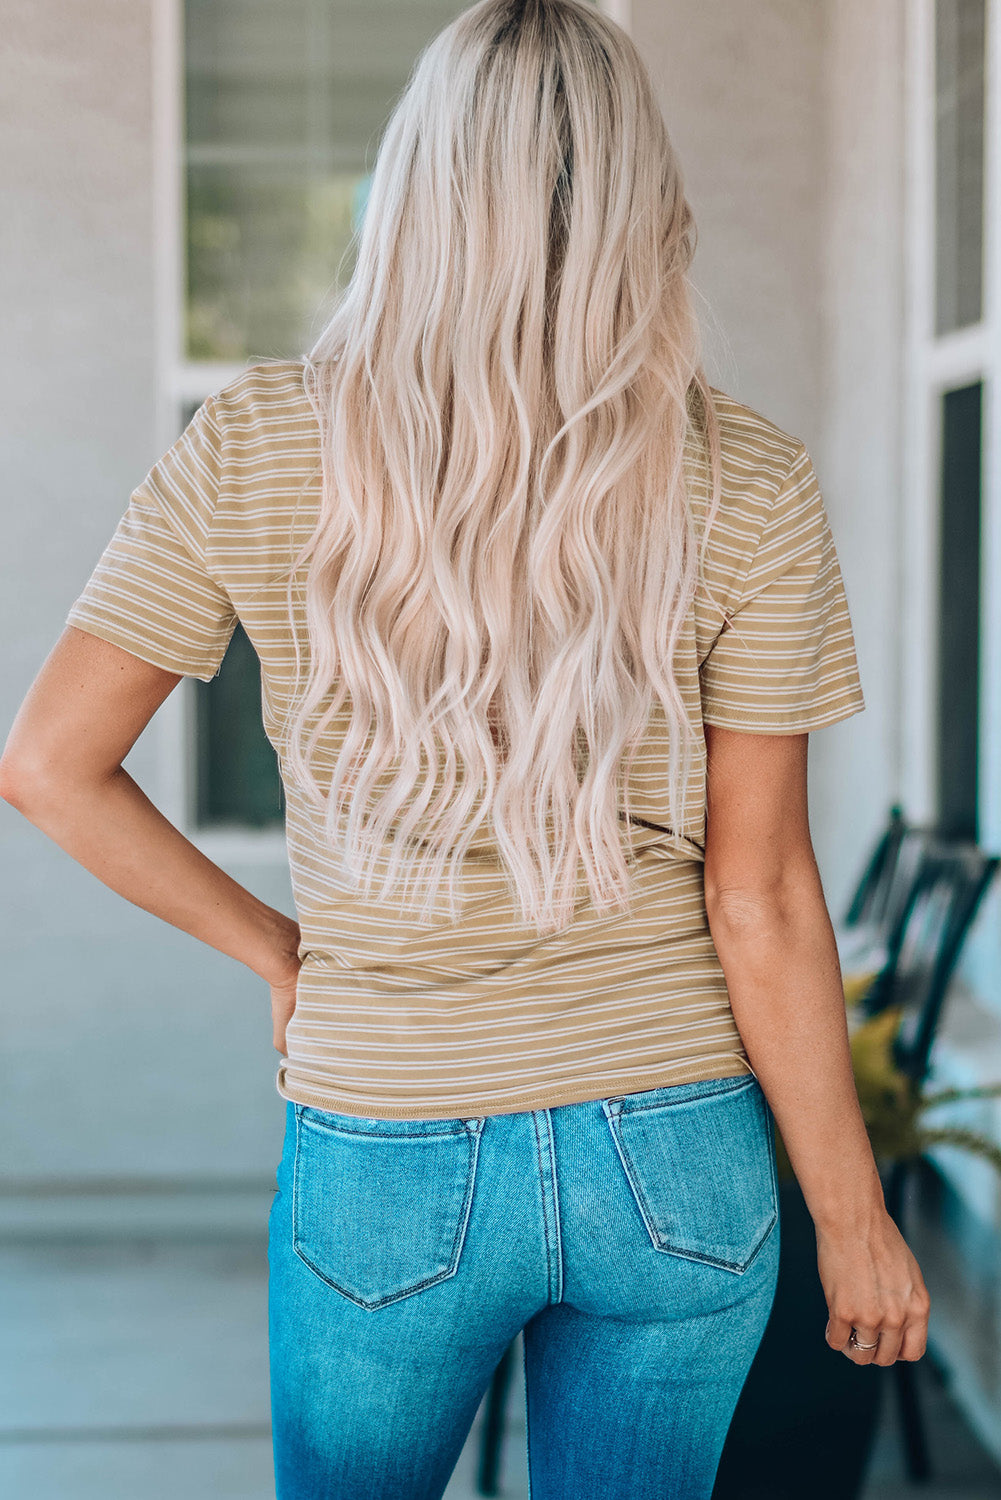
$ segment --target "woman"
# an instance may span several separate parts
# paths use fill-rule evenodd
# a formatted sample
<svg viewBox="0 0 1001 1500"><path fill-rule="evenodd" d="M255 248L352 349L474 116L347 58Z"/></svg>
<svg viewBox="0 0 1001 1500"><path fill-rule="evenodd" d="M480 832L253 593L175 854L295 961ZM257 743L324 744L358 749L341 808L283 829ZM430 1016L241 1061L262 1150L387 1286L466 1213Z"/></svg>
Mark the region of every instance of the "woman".
<svg viewBox="0 0 1001 1500"><path fill-rule="evenodd" d="M843 581L813 465L801 441L705 380L687 276L695 235L679 169L637 49L609 19L577 0L481 0L427 47L386 129L347 292L308 359L257 361L210 399L138 488L20 711L2 758L3 795L109 887L249 967L269 985L287 1131L270 1225L270 1330L278 1497L441 1497L498 1360L522 1328L533 1500L709 1496L727 1428L774 1297L778 1235L772 1112L817 1227L818 1267L830 1310L826 1341L859 1365L919 1359L924 1351L929 1299L916 1261L888 1216L853 1085L837 951L807 827L807 734L864 708ZM281 760L297 921L262 904L203 856L152 807L120 762L182 675L211 680L239 619L260 655L265 728Z"/></svg>

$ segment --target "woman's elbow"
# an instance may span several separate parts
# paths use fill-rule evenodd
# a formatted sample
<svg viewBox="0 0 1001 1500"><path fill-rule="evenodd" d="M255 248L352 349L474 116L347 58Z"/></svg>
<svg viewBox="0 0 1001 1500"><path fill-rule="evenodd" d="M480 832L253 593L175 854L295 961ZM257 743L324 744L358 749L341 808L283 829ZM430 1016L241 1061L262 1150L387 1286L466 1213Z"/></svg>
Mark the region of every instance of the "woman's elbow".
<svg viewBox="0 0 1001 1500"><path fill-rule="evenodd" d="M0 798L21 812L30 805L34 805L44 795L49 776L44 768L30 759L6 751L0 757Z"/></svg>
<svg viewBox="0 0 1001 1500"><path fill-rule="evenodd" d="M806 918L812 920L818 910L826 910L823 890L815 862L811 860L791 862L776 869L765 881L705 879L705 904L710 927L714 933L723 932L741 940L754 939L773 932L779 932Z"/></svg>

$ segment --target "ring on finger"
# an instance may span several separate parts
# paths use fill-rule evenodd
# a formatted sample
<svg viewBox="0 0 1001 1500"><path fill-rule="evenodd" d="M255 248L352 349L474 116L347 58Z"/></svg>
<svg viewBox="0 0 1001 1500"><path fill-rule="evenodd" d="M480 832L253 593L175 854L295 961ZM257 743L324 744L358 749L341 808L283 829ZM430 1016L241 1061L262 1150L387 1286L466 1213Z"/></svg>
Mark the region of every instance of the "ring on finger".
<svg viewBox="0 0 1001 1500"><path fill-rule="evenodd" d="M874 1342L870 1343L866 1343L859 1341L856 1328L852 1327L848 1343L851 1349L863 1352L868 1352L877 1348L879 1340L878 1332Z"/></svg>

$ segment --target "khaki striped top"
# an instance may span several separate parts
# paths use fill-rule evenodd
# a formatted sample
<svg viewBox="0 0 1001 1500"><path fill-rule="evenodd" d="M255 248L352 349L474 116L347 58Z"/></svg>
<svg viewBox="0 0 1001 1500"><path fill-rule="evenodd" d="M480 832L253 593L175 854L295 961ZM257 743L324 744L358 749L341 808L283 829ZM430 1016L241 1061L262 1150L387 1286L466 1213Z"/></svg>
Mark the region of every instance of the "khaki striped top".
<svg viewBox="0 0 1001 1500"><path fill-rule="evenodd" d="M524 924L511 899L495 847L487 839L474 846L462 869L460 918L420 926L402 903L362 901L345 879L313 809L285 773L287 846L301 940L297 999L275 1085L285 1100L371 1118L444 1118L525 1110L750 1071L707 920L704 897L705 745L680 830L671 831L666 801L667 745L664 715L656 699L630 781L634 818L627 833L634 890L630 915L597 913L583 892L570 927L544 937ZM267 360L252 364L202 404L184 432L139 485L66 621L167 670L211 681L239 620L261 660L264 729L275 746L293 695L296 636L305 661L309 645L298 585L291 623L285 602L289 567L315 521L320 492L319 429L303 388L303 361ZM760 733L801 733L845 718L865 708L843 579L817 478L805 445L748 406L717 390L723 452L723 498L707 551L704 580L679 645L675 671L693 721ZM691 501L698 516L709 498L704 461L688 462ZM339 721L320 749L330 766L346 727Z"/></svg>

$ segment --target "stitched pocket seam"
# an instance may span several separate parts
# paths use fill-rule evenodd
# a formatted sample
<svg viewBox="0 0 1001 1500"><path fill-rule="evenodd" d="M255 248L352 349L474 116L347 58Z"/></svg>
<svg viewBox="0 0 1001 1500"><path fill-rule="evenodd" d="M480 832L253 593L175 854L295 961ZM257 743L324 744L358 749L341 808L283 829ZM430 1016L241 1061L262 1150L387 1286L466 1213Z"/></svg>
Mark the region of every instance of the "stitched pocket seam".
<svg viewBox="0 0 1001 1500"><path fill-rule="evenodd" d="M771 1148L770 1131L766 1112L766 1128L769 1132L768 1167L772 1211L747 1257L738 1262L668 1242L658 1234L649 1205L624 1142L621 1137L620 1122L622 1115L637 1115L653 1108L667 1113L672 1107L719 1098L727 1098L754 1083L753 1077L748 1076L732 1088L714 1090L709 1094L674 1100L658 1100L629 1107L619 1112L611 1112L606 1105L604 1111L615 1148L632 1194L654 1249L660 1252L741 1275L748 1270L768 1239L778 1220L778 1200L775 1155Z"/></svg>
<svg viewBox="0 0 1001 1500"><path fill-rule="evenodd" d="M736 1076L734 1082L726 1087L714 1088L703 1093L687 1094L682 1098L658 1098L646 1100L645 1095L639 1096L644 1102L636 1102L629 1096L622 1096L619 1101L621 1106L618 1112L621 1115L635 1115L654 1109L663 1111L700 1102L730 1097L754 1086L756 1079L752 1074ZM674 1085L667 1088L684 1088L686 1085ZM608 1118L609 1112L606 1108L605 1113Z"/></svg>
<svg viewBox="0 0 1001 1500"><path fill-rule="evenodd" d="M455 1275L457 1271L465 1239L472 1202L482 1125L482 1119L472 1126L464 1121L461 1130L422 1133L424 1138L466 1136L470 1147L467 1158L465 1191L446 1268L404 1289L373 1300L362 1298L338 1282L316 1264L301 1246L298 1227L300 1194L299 1187L299 1173L301 1150L301 1123L303 1106L296 1106L296 1142L293 1166L292 1195L292 1248L297 1257L322 1281L355 1305L366 1310L374 1310L413 1295ZM345 1132L376 1135L380 1133L361 1130ZM382 1139L392 1139L385 1135L378 1135Z"/></svg>

